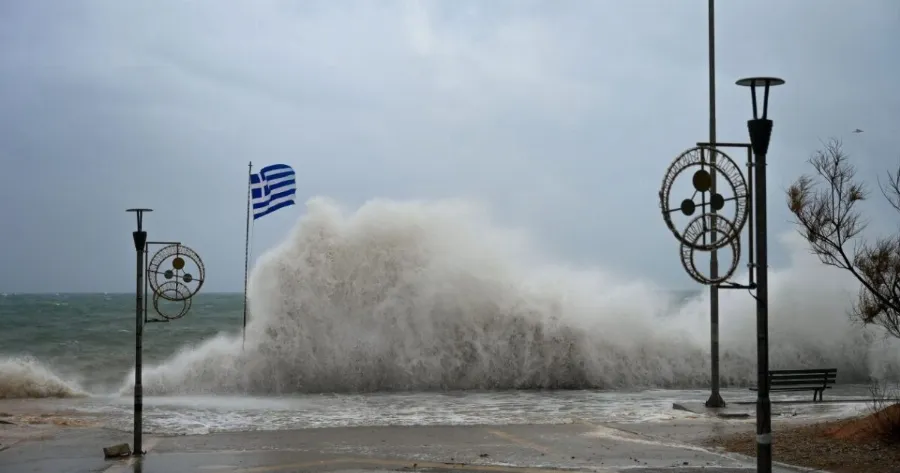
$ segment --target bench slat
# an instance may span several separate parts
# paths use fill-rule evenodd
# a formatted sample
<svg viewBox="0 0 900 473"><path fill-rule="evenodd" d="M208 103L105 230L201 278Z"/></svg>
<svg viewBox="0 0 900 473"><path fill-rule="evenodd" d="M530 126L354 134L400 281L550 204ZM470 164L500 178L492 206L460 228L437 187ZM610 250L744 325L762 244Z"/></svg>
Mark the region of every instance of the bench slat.
<svg viewBox="0 0 900 473"><path fill-rule="evenodd" d="M835 380L837 376L831 375L792 375L790 376L770 376L769 379L774 380Z"/></svg>
<svg viewBox="0 0 900 473"><path fill-rule="evenodd" d="M831 385L836 383L824 383L820 380L816 381L812 380L806 381L779 382L771 382L768 384L772 387L795 386L816 386Z"/></svg>
<svg viewBox="0 0 900 473"><path fill-rule="evenodd" d="M837 376L831 375L823 375L819 374L815 375L803 374L796 374L789 376L769 376L769 379L837 379Z"/></svg>
<svg viewBox="0 0 900 473"><path fill-rule="evenodd" d="M796 377L800 378L809 377L836 377L836 373L815 373L793 374L788 374L770 373L769 376L772 377L791 378Z"/></svg>
<svg viewBox="0 0 900 473"><path fill-rule="evenodd" d="M836 372L815 372L793 373L771 372L768 374L771 376L836 376Z"/></svg>
<svg viewBox="0 0 900 473"><path fill-rule="evenodd" d="M836 384L837 368L828 368L824 369L769 370L768 374L768 380L769 390L774 392L781 391L813 391L813 402L822 401L822 395L826 389L830 389L832 384ZM758 391L758 387L750 387L750 391Z"/></svg>
<svg viewBox="0 0 900 473"><path fill-rule="evenodd" d="M769 370L770 375L773 374L803 374L826 373L836 373L838 369L798 369L794 370Z"/></svg>

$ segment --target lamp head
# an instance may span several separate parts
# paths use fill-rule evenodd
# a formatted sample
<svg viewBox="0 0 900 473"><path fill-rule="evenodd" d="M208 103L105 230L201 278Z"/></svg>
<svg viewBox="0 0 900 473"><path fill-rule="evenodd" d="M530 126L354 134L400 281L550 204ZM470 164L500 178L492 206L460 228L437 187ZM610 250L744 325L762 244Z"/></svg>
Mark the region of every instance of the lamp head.
<svg viewBox="0 0 900 473"><path fill-rule="evenodd" d="M147 208L131 208L126 210L126 212L132 212L136 213L138 229L138 232L142 230L143 213L147 212L151 212L154 210Z"/></svg>
<svg viewBox="0 0 900 473"><path fill-rule="evenodd" d="M770 87L782 85L786 82L782 79L773 77L751 77L738 80L736 84L740 86L750 87L753 106L753 118L756 119L760 118L767 119L767 115L769 92ZM756 87L764 87L763 113L761 118L758 115L758 110L756 94Z"/></svg>

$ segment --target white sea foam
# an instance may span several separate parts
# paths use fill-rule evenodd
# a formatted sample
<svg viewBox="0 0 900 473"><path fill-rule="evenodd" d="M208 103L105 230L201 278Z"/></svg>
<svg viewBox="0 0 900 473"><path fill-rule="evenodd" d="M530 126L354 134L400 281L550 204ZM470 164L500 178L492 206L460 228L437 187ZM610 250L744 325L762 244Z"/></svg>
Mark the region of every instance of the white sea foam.
<svg viewBox="0 0 900 473"><path fill-rule="evenodd" d="M11 357L0 360L0 399L27 398L70 397L85 396L86 394L75 382L64 379L54 372L47 366L32 357Z"/></svg>
<svg viewBox="0 0 900 473"><path fill-rule="evenodd" d="M599 269L576 269L547 263L522 234L492 225L487 213L475 203L458 201L414 202L371 201L351 212L326 199L317 197L307 202L307 213L284 242L261 257L253 271L250 290L251 315L243 351L240 336L221 335L194 348L185 349L161 365L144 370L144 389L147 394L264 394L456 389L677 387L700 387L708 385L708 301L701 297L672 314L659 288L643 280L628 281ZM841 380L857 382L898 373L898 342L883 341L879 330L851 325L845 314L857 285L846 274L821 266L795 237L775 242L789 246L791 261L770 273L771 367L838 367ZM746 292L726 291L721 298L722 379L729 385L744 385L756 378L755 302ZM133 375L128 375L122 391L131 390Z"/></svg>

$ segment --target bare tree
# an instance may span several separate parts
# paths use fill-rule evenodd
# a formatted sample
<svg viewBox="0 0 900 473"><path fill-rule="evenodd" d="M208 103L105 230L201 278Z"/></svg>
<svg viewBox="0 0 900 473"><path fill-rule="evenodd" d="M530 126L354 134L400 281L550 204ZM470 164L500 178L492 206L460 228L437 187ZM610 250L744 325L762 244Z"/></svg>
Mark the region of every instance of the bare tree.
<svg viewBox="0 0 900 473"><path fill-rule="evenodd" d="M895 337L900 338L900 234L866 243L859 236L866 226L860 215L858 204L869 196L865 186L855 179L856 172L839 140L832 139L809 159L816 175L802 175L787 191L787 204L796 218L795 223L809 242L811 250L825 264L847 270L861 282L859 294L850 316L864 323L880 325ZM900 213L900 167L895 173L887 172L887 182L877 181L882 195L896 211Z"/></svg>

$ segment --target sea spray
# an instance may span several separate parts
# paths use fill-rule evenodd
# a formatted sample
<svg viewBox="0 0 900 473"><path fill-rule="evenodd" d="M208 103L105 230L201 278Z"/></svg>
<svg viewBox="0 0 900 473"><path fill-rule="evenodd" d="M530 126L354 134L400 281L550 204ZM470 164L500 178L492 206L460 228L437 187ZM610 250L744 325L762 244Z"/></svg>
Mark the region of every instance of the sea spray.
<svg viewBox="0 0 900 473"><path fill-rule="evenodd" d="M702 296L671 315L658 287L642 281L627 281L600 270L573 269L546 263L521 234L492 225L486 212L470 201L409 202L371 201L351 212L324 198L307 202L307 212L284 242L261 257L254 268L250 288L251 316L244 350L239 336L221 335L145 371L144 384L146 394L229 393L269 394L462 389L704 387L708 382L708 304ZM897 372L897 342L882 342L878 330L851 325L844 314L857 285L845 274L820 265L795 239L785 239L793 255L787 267L770 275L771 361L772 368L837 367L842 382L864 382L873 374ZM722 295L722 377L728 385L745 385L755 381L755 302L747 292L730 291ZM130 375L122 389L130 389Z"/></svg>
<svg viewBox="0 0 900 473"><path fill-rule="evenodd" d="M27 398L74 397L86 396L86 393L74 382L65 380L55 373L47 366L32 357L11 357L0 360L0 399Z"/></svg>

